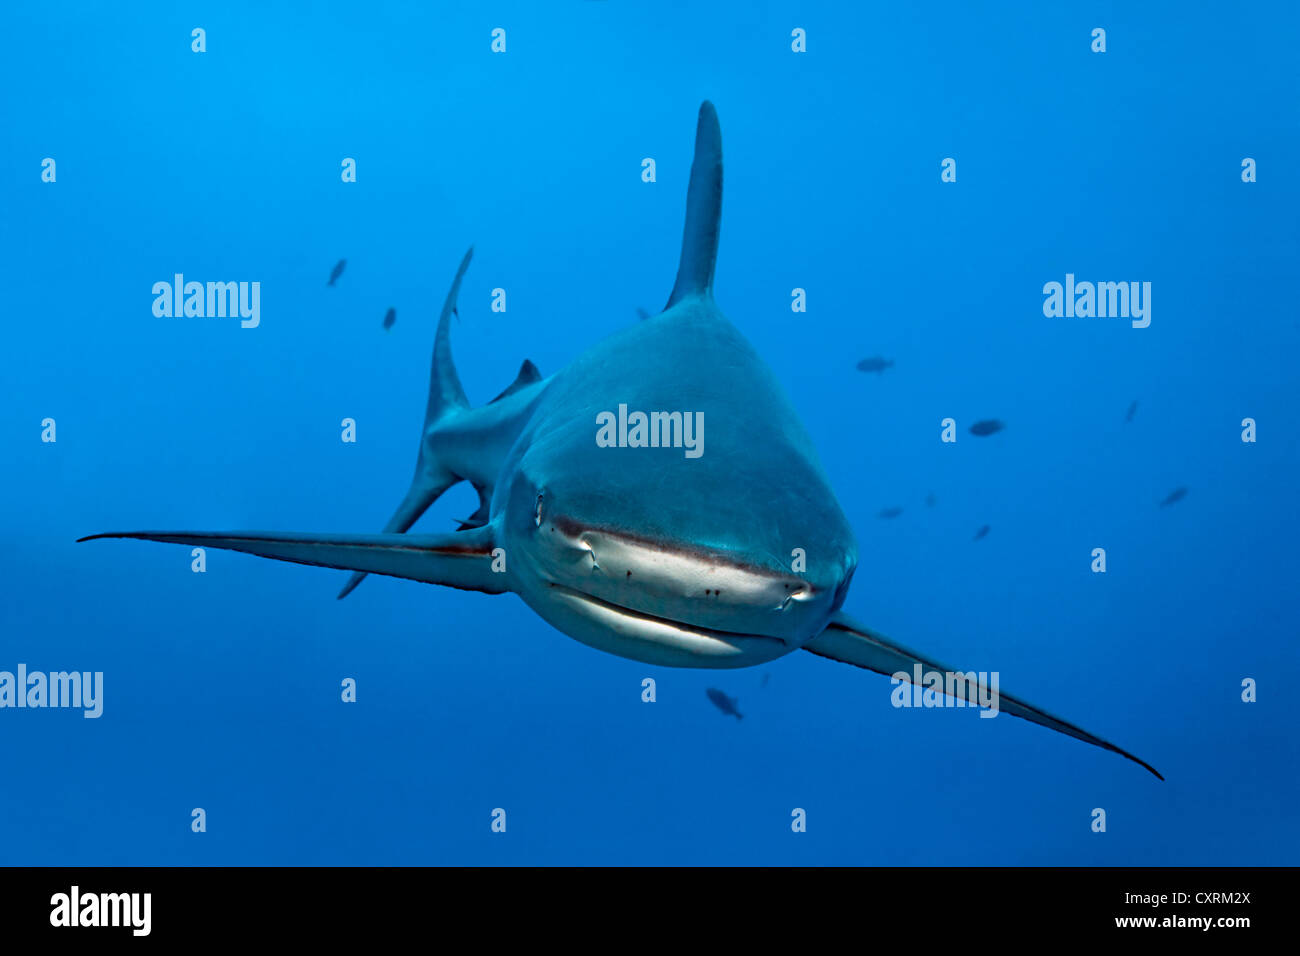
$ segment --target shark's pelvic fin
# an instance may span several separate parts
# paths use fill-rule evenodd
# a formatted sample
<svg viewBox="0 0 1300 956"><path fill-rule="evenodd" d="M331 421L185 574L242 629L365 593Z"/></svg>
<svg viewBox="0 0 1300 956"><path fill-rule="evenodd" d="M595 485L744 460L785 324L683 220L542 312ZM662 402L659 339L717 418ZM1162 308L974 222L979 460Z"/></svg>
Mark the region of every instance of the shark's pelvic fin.
<svg viewBox="0 0 1300 956"><path fill-rule="evenodd" d="M479 498L479 505L476 511L469 517L465 519L457 519L458 530L465 530L482 526L489 521L491 500L485 486L475 485Z"/></svg>
<svg viewBox="0 0 1300 956"><path fill-rule="evenodd" d="M694 157L691 169L682 249L676 281L665 310L687 296L699 294L710 295L718 246L722 195L722 153L720 127L715 109L711 102L705 100L699 110Z"/></svg>
<svg viewBox="0 0 1300 956"><path fill-rule="evenodd" d="M504 390L487 404L493 404L529 385L542 380L541 373L530 360L524 360L514 381Z"/></svg>
<svg viewBox="0 0 1300 956"><path fill-rule="evenodd" d="M967 702L977 700L977 691L985 685L962 677L962 673L923 656L869 629L841 613L837 613L825 630L803 647L814 654L888 675L899 673L912 674L914 665L920 664L924 670L956 675L965 691ZM1162 780L1163 776L1150 765L1132 754L1074 725L999 690L998 703L1000 711L1022 718L1118 754L1137 763Z"/></svg>
<svg viewBox="0 0 1300 956"><path fill-rule="evenodd" d="M78 540L87 541L102 538L129 538L237 551L288 562L386 575L488 593L502 593L508 590L504 573L492 572L493 528L489 526L467 531L436 535L381 534L375 535L288 533L255 531L233 532L144 531L96 534Z"/></svg>

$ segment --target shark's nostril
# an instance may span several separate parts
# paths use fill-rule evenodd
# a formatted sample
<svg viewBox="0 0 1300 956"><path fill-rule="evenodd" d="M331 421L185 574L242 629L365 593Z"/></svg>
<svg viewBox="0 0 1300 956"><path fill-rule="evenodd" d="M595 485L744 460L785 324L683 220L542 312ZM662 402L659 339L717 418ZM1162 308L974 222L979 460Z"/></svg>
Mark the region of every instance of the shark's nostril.
<svg viewBox="0 0 1300 956"><path fill-rule="evenodd" d="M596 556L595 551L590 541L586 540L586 536L581 536L577 542L577 547L587 553L591 560L592 564L592 570L600 571L601 568Z"/></svg>
<svg viewBox="0 0 1300 956"><path fill-rule="evenodd" d="M777 610L786 610L792 602L806 600L809 595L809 590L806 585L800 585L789 593L785 598Z"/></svg>

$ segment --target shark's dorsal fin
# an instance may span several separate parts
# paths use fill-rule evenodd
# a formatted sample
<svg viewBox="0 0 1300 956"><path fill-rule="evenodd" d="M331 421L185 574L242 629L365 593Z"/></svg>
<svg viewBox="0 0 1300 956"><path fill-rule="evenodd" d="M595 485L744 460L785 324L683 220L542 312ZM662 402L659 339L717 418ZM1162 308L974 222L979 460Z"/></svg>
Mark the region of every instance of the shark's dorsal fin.
<svg viewBox="0 0 1300 956"><path fill-rule="evenodd" d="M674 287L665 310L689 295L710 295L718 246L722 193L722 152L719 122L713 104L706 100L699 109L694 156L688 190L686 218L679 267Z"/></svg>
<svg viewBox="0 0 1300 956"><path fill-rule="evenodd" d="M542 379L540 372L530 360L524 360L514 381L505 389L487 404L492 404L516 392L525 387Z"/></svg>

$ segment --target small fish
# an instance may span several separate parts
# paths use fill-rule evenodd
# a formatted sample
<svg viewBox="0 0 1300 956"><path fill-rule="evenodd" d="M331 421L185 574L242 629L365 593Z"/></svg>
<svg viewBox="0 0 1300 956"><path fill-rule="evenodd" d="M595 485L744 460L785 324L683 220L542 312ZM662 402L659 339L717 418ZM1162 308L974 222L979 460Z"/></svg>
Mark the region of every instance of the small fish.
<svg viewBox="0 0 1300 956"><path fill-rule="evenodd" d="M332 287L343 272L346 265L346 259L340 259L332 269L327 285Z"/></svg>
<svg viewBox="0 0 1300 956"><path fill-rule="evenodd" d="M894 366L894 361L878 356L873 356L859 361L856 366L859 371L870 373L884 374L883 371Z"/></svg>
<svg viewBox="0 0 1300 956"><path fill-rule="evenodd" d="M765 672L762 676L760 683L760 687L766 687L770 680L770 672Z"/></svg>
<svg viewBox="0 0 1300 956"><path fill-rule="evenodd" d="M1187 495L1188 491L1187 487L1178 487L1167 496L1161 503L1161 507L1168 506L1181 500Z"/></svg>
<svg viewBox="0 0 1300 956"><path fill-rule="evenodd" d="M999 431L1003 430L1004 426L1000 420L994 419L987 419L978 421L971 425L969 429L971 434L982 437L991 435Z"/></svg>
<svg viewBox="0 0 1300 956"><path fill-rule="evenodd" d="M1138 402L1135 399L1128 408L1125 419L1126 422L1131 422L1133 419L1138 406Z"/></svg>
<svg viewBox="0 0 1300 956"><path fill-rule="evenodd" d="M389 307L383 321L383 328L386 330L391 328L395 322L396 318L396 311L394 307Z"/></svg>
<svg viewBox="0 0 1300 956"><path fill-rule="evenodd" d="M927 494L925 499L925 503L927 507L933 507L937 503L937 499L933 492Z"/></svg>
<svg viewBox="0 0 1300 956"><path fill-rule="evenodd" d="M877 517L883 519L894 519L903 513L903 508L894 506L885 508L878 512Z"/></svg>
<svg viewBox="0 0 1300 956"><path fill-rule="evenodd" d="M736 706L738 702L735 698L731 698L721 690L714 688L707 688L706 693L711 702L721 711L725 714L730 715L734 715L738 720L743 719L743 715L737 710Z"/></svg>
<svg viewBox="0 0 1300 956"><path fill-rule="evenodd" d="M984 525L977 530L972 540L979 540L987 536L987 535L991 529L989 525Z"/></svg>
<svg viewBox="0 0 1300 956"><path fill-rule="evenodd" d="M638 307L636 310L636 312L640 321L645 321L651 317L649 313L645 309Z"/></svg>

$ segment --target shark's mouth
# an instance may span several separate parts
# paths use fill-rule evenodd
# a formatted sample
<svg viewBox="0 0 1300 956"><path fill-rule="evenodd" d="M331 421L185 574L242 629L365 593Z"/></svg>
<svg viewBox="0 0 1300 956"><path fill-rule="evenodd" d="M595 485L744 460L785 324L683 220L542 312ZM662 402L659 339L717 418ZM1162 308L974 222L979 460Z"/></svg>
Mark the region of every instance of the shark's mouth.
<svg viewBox="0 0 1300 956"><path fill-rule="evenodd" d="M582 591L550 581L550 589L569 607L614 634L687 650L694 654L728 656L758 652L769 658L779 656L800 647L798 640L755 634L751 632L722 630L660 616L607 601Z"/></svg>

